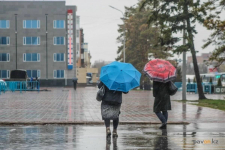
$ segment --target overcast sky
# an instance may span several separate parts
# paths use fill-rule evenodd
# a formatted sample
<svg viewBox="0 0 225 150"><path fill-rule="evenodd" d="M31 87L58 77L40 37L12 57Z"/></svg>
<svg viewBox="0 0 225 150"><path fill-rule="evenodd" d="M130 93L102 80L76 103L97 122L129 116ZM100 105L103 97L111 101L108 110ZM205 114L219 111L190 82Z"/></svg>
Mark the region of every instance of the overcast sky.
<svg viewBox="0 0 225 150"><path fill-rule="evenodd" d="M85 42L87 42L89 46L89 50L91 54L92 58L91 60L92 64L97 60L114 61L117 56L117 50L119 45L115 39L119 36L118 29L118 25L123 23L121 19L122 13L109 7L109 5L113 6L119 9L124 12L124 6L131 6L137 4L138 0L66 0L67 5L77 5L77 15L80 16L80 27L84 29L84 38ZM202 52L209 52L213 50L212 46L204 50L200 47L203 45L203 39L206 39L210 34L210 32L200 25L197 25L197 29L198 33L195 37L195 48L199 51L198 56ZM182 58L182 56L179 57Z"/></svg>

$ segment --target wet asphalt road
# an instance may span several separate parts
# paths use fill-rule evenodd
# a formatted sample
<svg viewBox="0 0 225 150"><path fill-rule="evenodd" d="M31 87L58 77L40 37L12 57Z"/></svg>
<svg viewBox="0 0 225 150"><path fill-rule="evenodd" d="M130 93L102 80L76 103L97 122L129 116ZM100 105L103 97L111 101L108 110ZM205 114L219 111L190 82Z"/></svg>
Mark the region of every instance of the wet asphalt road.
<svg viewBox="0 0 225 150"><path fill-rule="evenodd" d="M36 126L0 126L0 149L13 150L86 150L105 150L148 149L158 149L156 150L165 149L177 150L188 149L225 149L225 124L221 123L195 123L187 125L168 125L167 130L158 130L159 125L120 125L118 129L119 138L111 138L107 139L105 135L105 127L100 125L92 126L84 126L79 125L73 126L58 126L54 125Z"/></svg>

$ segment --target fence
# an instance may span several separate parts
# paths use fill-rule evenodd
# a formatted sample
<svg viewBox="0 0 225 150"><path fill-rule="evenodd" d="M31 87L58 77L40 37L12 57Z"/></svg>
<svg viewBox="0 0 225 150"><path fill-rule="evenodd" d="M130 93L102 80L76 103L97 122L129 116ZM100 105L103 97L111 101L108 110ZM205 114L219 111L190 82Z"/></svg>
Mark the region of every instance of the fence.
<svg viewBox="0 0 225 150"><path fill-rule="evenodd" d="M197 93L197 84L195 83L188 83L187 86L187 92L193 92Z"/></svg>
<svg viewBox="0 0 225 150"><path fill-rule="evenodd" d="M203 87L203 92L206 93L212 94L212 92L214 92L212 84L205 84Z"/></svg>
<svg viewBox="0 0 225 150"><path fill-rule="evenodd" d="M1 92L12 91L12 92L16 91L20 91L21 94L23 90L24 91L39 91L40 89L40 83L37 81L7 81L5 82L1 82L0 85L0 95L1 93Z"/></svg>
<svg viewBox="0 0 225 150"><path fill-rule="evenodd" d="M178 89L182 87L182 82L176 82L174 83Z"/></svg>

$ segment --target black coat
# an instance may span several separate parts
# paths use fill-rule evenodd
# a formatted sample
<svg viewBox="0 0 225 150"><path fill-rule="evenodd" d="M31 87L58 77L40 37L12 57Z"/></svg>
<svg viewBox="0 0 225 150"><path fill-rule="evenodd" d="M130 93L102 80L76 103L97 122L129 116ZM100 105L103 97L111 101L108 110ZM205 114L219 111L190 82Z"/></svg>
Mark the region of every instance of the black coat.
<svg viewBox="0 0 225 150"><path fill-rule="evenodd" d="M98 88L100 88L104 85L105 87L105 94L102 100L104 102L111 104L121 104L122 102L122 93L124 93L124 92L112 90L109 90L107 86L106 87L101 81L98 85Z"/></svg>
<svg viewBox="0 0 225 150"><path fill-rule="evenodd" d="M170 82L165 83L153 81L153 95L155 98L154 102L154 106L153 111L155 112L171 110L170 92L169 85L170 87Z"/></svg>

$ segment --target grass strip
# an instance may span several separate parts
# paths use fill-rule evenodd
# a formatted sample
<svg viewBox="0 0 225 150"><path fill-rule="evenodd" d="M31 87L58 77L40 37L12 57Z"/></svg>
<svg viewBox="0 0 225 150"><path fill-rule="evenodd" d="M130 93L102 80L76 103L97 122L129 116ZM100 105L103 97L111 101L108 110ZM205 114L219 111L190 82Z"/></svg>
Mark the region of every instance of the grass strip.
<svg viewBox="0 0 225 150"><path fill-rule="evenodd" d="M199 100L191 101L193 100L189 101L188 100L184 101L180 100L177 102L199 102L197 103L189 103L191 104L204 107L208 107L221 110L225 111L225 100L215 100L209 99L205 99L203 100Z"/></svg>

